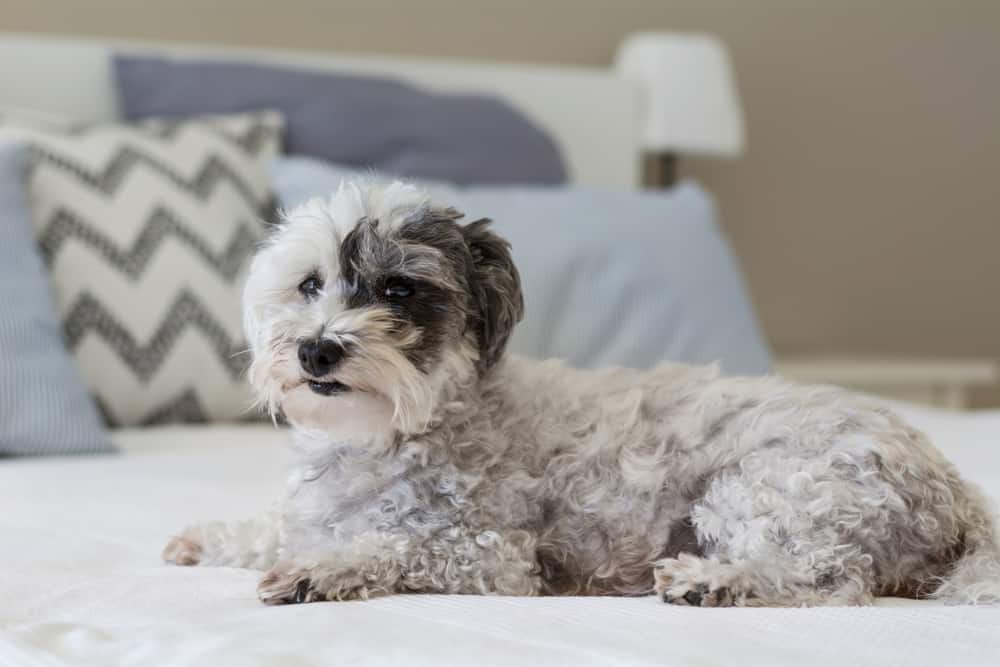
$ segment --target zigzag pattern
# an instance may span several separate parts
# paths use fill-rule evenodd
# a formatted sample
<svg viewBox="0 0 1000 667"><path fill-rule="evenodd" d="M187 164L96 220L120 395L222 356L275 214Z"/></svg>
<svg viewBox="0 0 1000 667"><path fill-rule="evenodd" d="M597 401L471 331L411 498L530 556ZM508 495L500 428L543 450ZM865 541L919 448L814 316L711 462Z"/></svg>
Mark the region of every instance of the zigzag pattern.
<svg viewBox="0 0 1000 667"><path fill-rule="evenodd" d="M238 145L251 155L257 155L264 146L275 140L279 130L275 127L262 122L253 123L243 135L222 125L207 122L202 126L226 142ZM155 123L147 123L144 128L165 139L173 139L180 129L184 129L189 122L185 120L160 120Z"/></svg>
<svg viewBox="0 0 1000 667"><path fill-rule="evenodd" d="M210 155L192 179L188 179L163 162L130 146L123 146L111 161L99 172L94 172L63 154L48 149L39 145L33 145L32 149L36 154L36 159L43 159L45 165L59 168L68 171L81 181L108 196L113 196L120 186L126 174L138 164L143 164L169 180L176 187L203 202L207 200L220 182L230 182L252 210L260 210L268 204L268 197L259 197L255 194L253 185L247 182L223 161L215 155Z"/></svg>
<svg viewBox="0 0 1000 667"><path fill-rule="evenodd" d="M212 267L231 284L253 250L259 234L255 232L254 226L241 222L226 247L220 253L216 253L197 235L184 225L166 208L158 206L154 210L138 236L129 248L122 249L97 227L90 224L73 212L61 207L54 212L39 241L46 262L51 265L62 246L71 239L75 239L94 249L108 262L133 279L141 275L165 238L172 236L186 245L207 264Z"/></svg>
<svg viewBox="0 0 1000 667"><path fill-rule="evenodd" d="M66 316L63 326L66 343L71 351L75 350L83 338L91 332L100 336L112 346L126 365L143 381L149 380L172 350L177 339L187 327L195 327L207 338L233 380L238 379L247 367L246 350L241 341L232 340L207 307L189 290L182 289L162 319L162 323L146 344L139 343L127 329L119 323L104 305L87 292L83 293Z"/></svg>
<svg viewBox="0 0 1000 667"><path fill-rule="evenodd" d="M198 399L194 389L184 391L171 400L157 407L141 418L141 425L146 426L177 422L202 422L207 421L207 416Z"/></svg>
<svg viewBox="0 0 1000 667"><path fill-rule="evenodd" d="M183 391L173 398L154 408L139 419L135 424L141 426L152 426L177 422L195 423L208 421L208 417L199 400L195 391L190 388ZM115 424L117 420L107 405L99 397L95 397L95 402L106 423Z"/></svg>
<svg viewBox="0 0 1000 667"><path fill-rule="evenodd" d="M41 250L52 271L66 344L74 354L110 425L133 425L243 417L250 393L241 378L249 361L239 329L239 281L263 229L254 215L269 218L276 208L267 187L266 160L278 152L283 122L275 113L258 113L201 119L157 121L131 126L85 126L66 131L27 127L20 130L33 153L29 177Z"/></svg>
<svg viewBox="0 0 1000 667"><path fill-rule="evenodd" d="M248 124L243 133L231 127L233 118L224 116L203 116L195 118L199 128L206 129L227 142L238 145L253 156L257 155L263 147L280 140L284 122L275 111L247 112ZM88 122L68 122L61 116L32 111L23 113L0 110L0 123L22 123L26 120L30 125L55 130L62 136L79 138L105 126ZM121 127L137 129L145 134L173 140L179 131L190 126L191 120L187 118L156 118Z"/></svg>

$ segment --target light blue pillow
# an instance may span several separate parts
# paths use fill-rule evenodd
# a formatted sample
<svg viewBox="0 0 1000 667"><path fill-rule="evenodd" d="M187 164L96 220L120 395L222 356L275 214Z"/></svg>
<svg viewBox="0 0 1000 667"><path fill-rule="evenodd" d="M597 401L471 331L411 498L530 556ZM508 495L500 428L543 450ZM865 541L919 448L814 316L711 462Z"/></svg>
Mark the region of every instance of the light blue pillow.
<svg viewBox="0 0 1000 667"><path fill-rule="evenodd" d="M0 455L80 454L113 451L98 412L83 383L79 373L63 344L59 322L46 271L36 245L25 194L24 175L26 150L17 144L0 144Z"/></svg>
<svg viewBox="0 0 1000 667"><path fill-rule="evenodd" d="M627 366L645 369L665 360L689 363L719 362L729 374L760 374L770 371L769 353L754 314L739 267L716 221L713 203L705 191L692 182L684 182L669 191L619 192L569 187L460 187L424 182L433 195L464 212L470 221L484 216L494 220L494 228L511 242L513 255L521 275L527 313L511 339L511 351L536 358L561 357L576 367ZM276 159L272 167L272 186L285 207L293 206L317 195L328 196L343 179L371 174L303 157L293 156Z"/></svg>

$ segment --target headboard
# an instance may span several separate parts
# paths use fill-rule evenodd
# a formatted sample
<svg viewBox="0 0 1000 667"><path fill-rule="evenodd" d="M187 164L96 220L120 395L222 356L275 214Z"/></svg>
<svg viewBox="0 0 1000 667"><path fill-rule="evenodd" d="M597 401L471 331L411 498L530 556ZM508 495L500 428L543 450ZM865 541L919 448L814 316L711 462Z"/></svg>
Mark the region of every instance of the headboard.
<svg viewBox="0 0 1000 667"><path fill-rule="evenodd" d="M394 76L431 89L483 92L503 98L545 129L559 143L573 183L631 189L639 185L638 110L635 89L611 70L532 66L273 50L89 40L45 36L0 34L0 107L21 108L73 116L85 120L114 119L118 114L109 57L115 51L155 53L181 58L231 59L300 66L313 69L364 72Z"/></svg>

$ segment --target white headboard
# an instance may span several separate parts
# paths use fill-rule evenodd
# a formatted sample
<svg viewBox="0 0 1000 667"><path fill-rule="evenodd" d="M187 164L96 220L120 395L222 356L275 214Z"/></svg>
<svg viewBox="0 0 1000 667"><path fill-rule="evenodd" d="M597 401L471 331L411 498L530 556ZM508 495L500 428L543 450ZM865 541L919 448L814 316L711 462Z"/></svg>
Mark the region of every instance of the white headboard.
<svg viewBox="0 0 1000 667"><path fill-rule="evenodd" d="M636 188L639 182L638 111L635 89L610 70L443 61L254 49L219 48L192 45L94 41L69 38L0 34L0 105L74 116L84 120L107 120L118 116L109 55L115 51L157 53L182 58L234 59L308 67L312 69L366 72L394 76L431 89L483 92L501 97L530 117L558 142L574 183L621 188Z"/></svg>

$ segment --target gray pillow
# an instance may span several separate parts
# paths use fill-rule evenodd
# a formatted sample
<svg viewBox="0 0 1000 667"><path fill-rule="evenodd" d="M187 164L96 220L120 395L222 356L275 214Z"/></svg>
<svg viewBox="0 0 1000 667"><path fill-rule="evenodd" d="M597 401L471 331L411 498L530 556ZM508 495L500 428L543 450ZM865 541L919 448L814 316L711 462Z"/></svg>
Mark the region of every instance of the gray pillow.
<svg viewBox="0 0 1000 667"><path fill-rule="evenodd" d="M443 179L458 183L563 183L567 175L555 143L525 116L498 99L486 96L431 93L392 79L242 63L186 61L118 54L113 62L123 115L130 119L151 116L184 116L207 113L227 113L265 108L281 111L287 119L287 151L340 163L418 178Z"/></svg>
<svg viewBox="0 0 1000 667"><path fill-rule="evenodd" d="M0 455L76 454L113 451L98 413L69 354L63 344L60 325L44 265L37 248L26 199L24 172L27 151L24 147L11 143L0 143Z"/></svg>
<svg viewBox="0 0 1000 667"><path fill-rule="evenodd" d="M705 191L690 181L665 192L617 192L568 187L478 187L458 188L441 183L424 183L434 195L465 212L469 221L481 217L493 218L495 228L512 243L512 252L521 274L527 312L511 341L511 351L537 358L560 357L579 367L618 365L645 368L665 360L690 363L719 362L726 373L759 374L770 370L769 353L754 314L739 267L716 221L713 203ZM292 206L314 196L329 196L342 179L371 175L303 157L283 157L272 163L272 187L285 206Z"/></svg>

